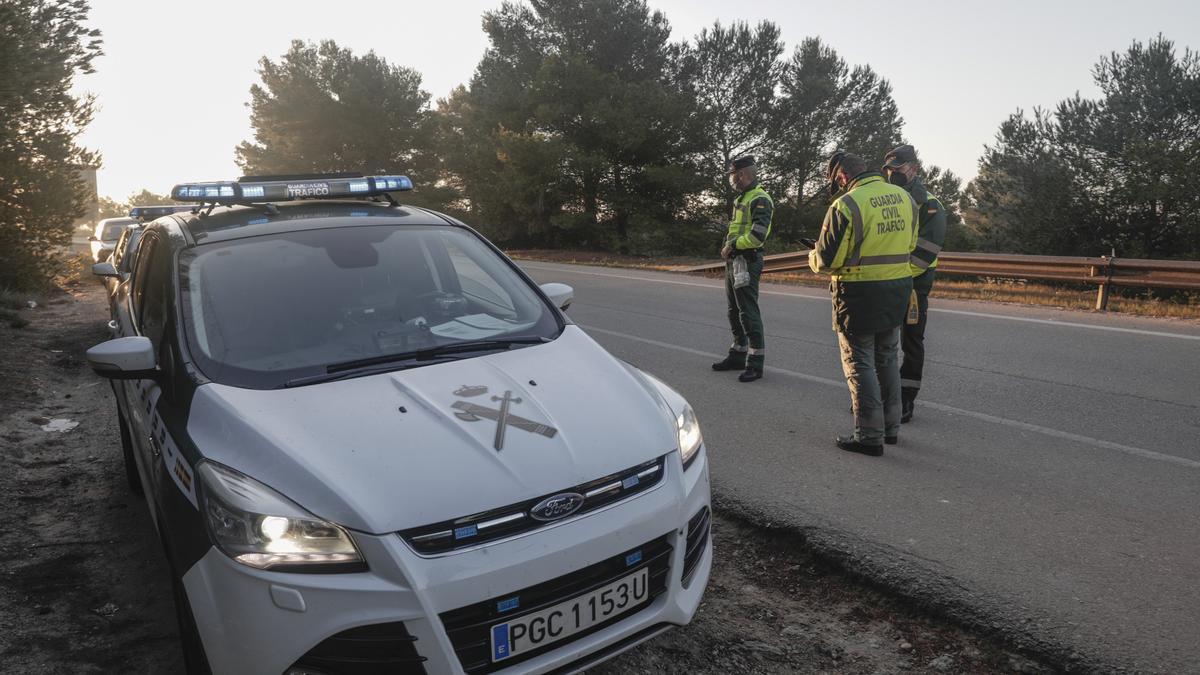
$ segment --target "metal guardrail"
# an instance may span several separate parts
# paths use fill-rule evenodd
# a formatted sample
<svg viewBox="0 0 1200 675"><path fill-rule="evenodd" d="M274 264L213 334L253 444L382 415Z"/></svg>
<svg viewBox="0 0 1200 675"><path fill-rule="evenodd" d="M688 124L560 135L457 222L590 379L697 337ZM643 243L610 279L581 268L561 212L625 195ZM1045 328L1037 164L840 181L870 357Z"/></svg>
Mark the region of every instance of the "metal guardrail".
<svg viewBox="0 0 1200 675"><path fill-rule="evenodd" d="M1107 256L1092 257L1039 256L983 253L941 253L937 269L939 275L951 275L1095 284L1098 288L1096 308L1101 311L1107 308L1109 289L1114 286L1200 290L1200 262L1116 258ZM783 272L808 270L808 250L797 252L764 256L764 272ZM681 272L697 273L722 271L725 264L721 262L677 269Z"/></svg>

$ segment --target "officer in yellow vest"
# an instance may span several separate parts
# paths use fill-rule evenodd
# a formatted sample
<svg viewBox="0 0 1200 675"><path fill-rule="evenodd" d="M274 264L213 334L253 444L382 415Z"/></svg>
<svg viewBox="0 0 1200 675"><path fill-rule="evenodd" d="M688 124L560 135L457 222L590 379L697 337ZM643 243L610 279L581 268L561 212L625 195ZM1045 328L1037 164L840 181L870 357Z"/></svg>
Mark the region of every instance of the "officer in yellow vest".
<svg viewBox="0 0 1200 675"><path fill-rule="evenodd" d="M916 322L906 321L902 329L901 349L903 357L900 373L901 381L902 412L901 423L908 423L913 417L915 400L921 387L925 352L924 341L928 310L928 297L934 282L939 253L944 243L947 226L946 210L939 200L928 192L920 178L920 164L914 146L905 144L894 148L885 155L883 172L889 183L900 186L909 192L918 205L919 217L916 245L910 257L910 261L917 315Z"/></svg>
<svg viewBox="0 0 1200 675"><path fill-rule="evenodd" d="M916 240L917 205L904 189L887 183L878 172L867 171L864 159L838 150L829 160L828 176L831 195L846 191L829 206L815 247L809 254L809 267L815 272L831 275L834 327L838 334L843 370L853 399L854 435L835 438L839 449L875 456L883 455L883 443L896 444L900 427L901 400L898 352L900 333L913 283L908 261Z"/></svg>
<svg viewBox="0 0 1200 675"><path fill-rule="evenodd" d="M773 212L773 200L759 185L754 156L744 156L731 161L730 172L734 187L739 193L733 204L732 217L720 254L726 261L726 288L729 322L734 338L725 359L711 365L714 371L743 370L738 379L742 382L751 382L762 378L765 358L764 330L758 302L759 281L763 267L763 247L771 232ZM747 276L739 280L735 272L740 265L739 260L745 264Z"/></svg>

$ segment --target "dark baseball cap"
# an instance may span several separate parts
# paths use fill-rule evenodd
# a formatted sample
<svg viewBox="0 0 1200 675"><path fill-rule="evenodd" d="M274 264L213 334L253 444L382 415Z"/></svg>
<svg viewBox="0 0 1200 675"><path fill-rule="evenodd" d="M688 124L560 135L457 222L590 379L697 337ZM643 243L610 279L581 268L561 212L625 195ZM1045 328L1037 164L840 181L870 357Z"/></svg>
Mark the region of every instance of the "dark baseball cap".
<svg viewBox="0 0 1200 675"><path fill-rule="evenodd" d="M756 164L756 160L754 156L750 155L746 155L732 160L730 163L730 170L738 170L757 165Z"/></svg>
<svg viewBox="0 0 1200 675"><path fill-rule="evenodd" d="M884 167L895 168L903 165L917 162L917 154L915 149L912 145L904 144L894 148L884 155Z"/></svg>

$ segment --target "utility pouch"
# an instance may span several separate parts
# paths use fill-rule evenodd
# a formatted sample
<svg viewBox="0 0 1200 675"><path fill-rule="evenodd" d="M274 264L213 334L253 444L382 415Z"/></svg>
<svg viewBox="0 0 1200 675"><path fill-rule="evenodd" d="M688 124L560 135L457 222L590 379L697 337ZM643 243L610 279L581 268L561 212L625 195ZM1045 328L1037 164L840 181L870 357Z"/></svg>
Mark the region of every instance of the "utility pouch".
<svg viewBox="0 0 1200 675"><path fill-rule="evenodd" d="M735 255L732 261L733 285L735 289L747 286L750 282L750 277L747 260L745 256Z"/></svg>
<svg viewBox="0 0 1200 675"><path fill-rule="evenodd" d="M910 294L910 298L907 310L906 323L909 325L915 325L919 323L919 312L918 297L916 292L914 289Z"/></svg>

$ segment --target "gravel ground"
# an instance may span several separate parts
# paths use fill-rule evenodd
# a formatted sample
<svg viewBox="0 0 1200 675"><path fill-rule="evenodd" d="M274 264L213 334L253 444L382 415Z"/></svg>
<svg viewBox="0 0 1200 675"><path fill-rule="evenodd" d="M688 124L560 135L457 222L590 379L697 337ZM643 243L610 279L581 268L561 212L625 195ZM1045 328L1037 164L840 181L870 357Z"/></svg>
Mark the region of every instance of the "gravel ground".
<svg viewBox="0 0 1200 675"><path fill-rule="evenodd" d="M0 325L0 500L6 507L6 523L0 530L0 673L173 673L182 670L167 570L145 506L125 488L112 393L107 383L91 374L82 360L84 349L106 338L107 310L102 288L89 280L69 284L39 308L19 310L31 323L23 330ZM980 636L970 634L878 592L817 559L790 532L761 530L718 512L715 522L716 562L706 598L696 620L595 669L593 673L739 673L1050 672L1046 667Z"/></svg>

